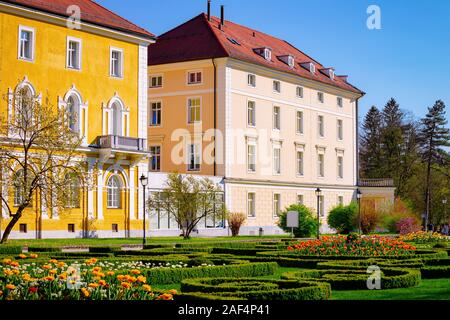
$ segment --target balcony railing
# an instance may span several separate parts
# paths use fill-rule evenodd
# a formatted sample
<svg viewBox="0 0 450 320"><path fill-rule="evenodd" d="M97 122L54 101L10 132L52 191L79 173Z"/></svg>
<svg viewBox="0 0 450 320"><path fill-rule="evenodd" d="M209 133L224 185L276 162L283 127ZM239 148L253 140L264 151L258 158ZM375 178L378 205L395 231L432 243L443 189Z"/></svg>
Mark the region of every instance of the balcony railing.
<svg viewBox="0 0 450 320"><path fill-rule="evenodd" d="M141 151L143 152L147 150L146 145L146 141L145 139L129 137L125 137L113 135L108 135L104 136L99 136L97 139L97 147L101 149L111 149L131 151Z"/></svg>
<svg viewBox="0 0 450 320"><path fill-rule="evenodd" d="M359 184L360 187L394 187L394 180L392 179L360 179Z"/></svg>

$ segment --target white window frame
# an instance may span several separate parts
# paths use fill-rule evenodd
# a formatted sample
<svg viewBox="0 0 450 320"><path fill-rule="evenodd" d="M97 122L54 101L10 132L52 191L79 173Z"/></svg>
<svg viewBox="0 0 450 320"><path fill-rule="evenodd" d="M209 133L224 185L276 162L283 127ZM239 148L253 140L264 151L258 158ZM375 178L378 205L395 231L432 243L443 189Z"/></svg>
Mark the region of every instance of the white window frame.
<svg viewBox="0 0 450 320"><path fill-rule="evenodd" d="M338 195L337 198L337 205L342 205L343 207L344 203L344 196L342 195ZM342 202L341 200L342 198Z"/></svg>
<svg viewBox="0 0 450 320"><path fill-rule="evenodd" d="M149 76L149 88L152 89L159 89L163 88L164 82L164 78L163 74L153 74ZM154 79L155 78L161 78L161 85L157 86L152 86L152 79Z"/></svg>
<svg viewBox="0 0 450 320"><path fill-rule="evenodd" d="M282 149L280 144L274 144L272 148L272 153L273 171L273 175L281 175L282 170L281 166L282 160L281 148ZM278 156L278 164L275 156L276 156L276 150L278 150L277 152L279 152Z"/></svg>
<svg viewBox="0 0 450 320"><path fill-rule="evenodd" d="M319 103L324 103L325 98L323 97L325 97L323 92L319 91L317 93L317 99Z"/></svg>
<svg viewBox="0 0 450 320"><path fill-rule="evenodd" d="M252 191L250 191L248 192L247 193L246 205L247 217L250 219L255 219L256 217L256 192ZM251 202L252 200L252 211L254 212L250 212L250 195L252 195L253 196Z"/></svg>
<svg viewBox="0 0 450 320"><path fill-rule="evenodd" d="M35 49L36 35L35 28L19 25L18 38L18 59L23 61L34 62L35 60ZM21 56L21 37L22 31L29 32L32 34L31 39L31 56L30 58L24 57Z"/></svg>
<svg viewBox="0 0 450 320"><path fill-rule="evenodd" d="M70 70L82 71L82 40L74 37L68 36L67 38L66 57L66 68ZM77 60L78 67L74 67L69 65L70 57L70 43L73 42L78 43L78 53L77 57L78 61Z"/></svg>
<svg viewBox="0 0 450 320"><path fill-rule="evenodd" d="M201 170L202 156L202 147L201 143L197 142L192 142L187 144L187 171L192 172L200 172ZM194 154L193 152L194 157L194 166L195 167L191 168L191 156L192 155L191 150L191 146L194 146ZM195 160L197 159L197 154L199 162L197 163ZM196 169L197 165L198 164L198 169L197 167Z"/></svg>
<svg viewBox="0 0 450 320"><path fill-rule="evenodd" d="M299 135L303 135L304 133L304 111L302 110L296 110L296 119L295 117L296 125L296 133ZM301 117L299 117L299 114L301 114ZM298 120L301 119L301 121Z"/></svg>
<svg viewBox="0 0 450 320"><path fill-rule="evenodd" d="M281 81L277 80L273 80L272 85L272 87L273 93L280 94L281 92ZM279 88L276 88L277 87Z"/></svg>
<svg viewBox="0 0 450 320"><path fill-rule="evenodd" d="M121 189L121 183L120 179L117 175L113 175L109 177L109 178L106 185L107 191L107 208L110 209L120 209L122 204L121 201L121 194L122 196ZM109 185L109 183L114 177L118 183L117 189L119 194L111 197L109 193L112 188ZM115 193L111 193L112 196ZM113 189L116 190L116 187ZM117 196L117 198L114 197Z"/></svg>
<svg viewBox="0 0 450 320"><path fill-rule="evenodd" d="M303 150L297 149L296 152L296 175L299 177L303 177L304 175L304 168L305 154ZM301 167L300 165L300 161L299 154L301 154Z"/></svg>
<svg viewBox="0 0 450 320"><path fill-rule="evenodd" d="M249 73L247 76L247 82L248 86L252 88L256 88L256 75L254 74ZM253 83L251 82L251 78L253 79Z"/></svg>
<svg viewBox="0 0 450 320"><path fill-rule="evenodd" d="M204 80L204 74L203 70L199 69L197 70L191 70L187 71L186 76L186 84L189 86L202 85ZM190 75L192 74L196 74L196 80L199 80L197 79L199 72L201 75L201 80L199 83L198 81L194 82L190 82Z"/></svg>
<svg viewBox="0 0 450 320"><path fill-rule="evenodd" d="M324 195L320 195L322 196L319 196L319 215L320 217L324 217L325 215L325 199Z"/></svg>
<svg viewBox="0 0 450 320"><path fill-rule="evenodd" d="M325 119L324 115L318 115L317 118L317 133L319 138L324 138L325 136Z"/></svg>
<svg viewBox="0 0 450 320"><path fill-rule="evenodd" d="M161 100L153 100L155 101L150 101L149 110L149 126L153 128L162 126L162 116L163 104ZM159 109L160 111L159 124L154 124L152 123L153 119L152 114L153 116L153 104L158 104L158 102L160 106Z"/></svg>
<svg viewBox="0 0 450 320"><path fill-rule="evenodd" d="M337 156L337 161L336 159L337 167L337 178L341 180L342 179L344 178L344 158L341 154Z"/></svg>
<svg viewBox="0 0 450 320"><path fill-rule="evenodd" d="M186 99L187 115L187 124L193 125L191 124L197 124L202 122L202 97L200 96L196 96L198 97L189 97ZM199 108L199 115L200 119L197 121L191 121L190 116L190 111L191 107L189 102L192 100L199 100L200 103Z"/></svg>
<svg viewBox="0 0 450 320"><path fill-rule="evenodd" d="M317 156L317 177L320 178L325 178L325 154L323 153L318 153Z"/></svg>
<svg viewBox="0 0 450 320"><path fill-rule="evenodd" d="M247 142L247 172L252 174L256 173L256 169L257 151L257 147L256 142L253 141L249 142L251 141ZM251 162L250 159L250 154L249 150L251 146L252 147L254 148L253 157L254 166L254 170L253 171L250 167Z"/></svg>
<svg viewBox="0 0 450 320"><path fill-rule="evenodd" d="M272 50L269 48L264 48L263 54L265 59L268 61L271 61L272 59Z"/></svg>
<svg viewBox="0 0 450 320"><path fill-rule="evenodd" d="M343 141L344 133L344 123L342 119L337 119L337 140L339 141Z"/></svg>
<svg viewBox="0 0 450 320"><path fill-rule="evenodd" d="M252 100L247 100L247 127L251 127L252 128L256 127L256 101ZM250 104L252 104L253 110L252 114L253 116L251 120L249 116L250 110Z"/></svg>
<svg viewBox="0 0 450 320"><path fill-rule="evenodd" d="M123 79L124 75L124 56L123 49L115 47L110 47L110 77L118 79ZM119 52L120 54L120 61L119 59L120 65L120 75L114 75L113 72L113 52Z"/></svg>
<svg viewBox="0 0 450 320"><path fill-rule="evenodd" d="M273 206L272 208L272 212L273 218L279 218L279 212L280 214L282 210L281 201L281 194L279 193L273 193L272 202ZM277 200L275 199L278 198Z"/></svg>
<svg viewBox="0 0 450 320"><path fill-rule="evenodd" d="M150 154L149 159L149 171L152 172L161 172L162 158L162 145L160 144L153 144L149 146L149 150ZM152 148L159 148L159 169L154 170L152 167L152 161L153 155Z"/></svg>
<svg viewBox="0 0 450 320"><path fill-rule="evenodd" d="M272 126L273 130L280 131L281 129L281 107L276 105L274 105L272 109ZM278 113L276 113L276 109L278 109Z"/></svg>
<svg viewBox="0 0 450 320"><path fill-rule="evenodd" d="M300 205L304 205L304 194L302 194L298 193L297 196L297 204ZM301 197L301 201L299 201L300 199Z"/></svg>
<svg viewBox="0 0 450 320"><path fill-rule="evenodd" d="M304 98L304 87L300 86L297 86L296 89L296 97L302 99ZM302 94L299 94L300 93Z"/></svg>
<svg viewBox="0 0 450 320"><path fill-rule="evenodd" d="M337 105L339 108L343 108L343 98L341 97L337 97Z"/></svg>

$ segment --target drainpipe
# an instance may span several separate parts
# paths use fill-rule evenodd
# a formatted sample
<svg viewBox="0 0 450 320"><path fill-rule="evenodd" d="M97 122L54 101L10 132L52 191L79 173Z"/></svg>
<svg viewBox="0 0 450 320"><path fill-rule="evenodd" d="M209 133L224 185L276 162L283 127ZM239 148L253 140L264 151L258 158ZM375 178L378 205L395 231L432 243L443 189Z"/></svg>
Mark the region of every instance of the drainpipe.
<svg viewBox="0 0 450 320"><path fill-rule="evenodd" d="M215 61L213 57L212 62L212 63L214 67L214 87L213 91L214 93L213 112L213 116L214 136L214 159L213 170L213 174L215 177L217 172L216 151L216 138L217 122L216 118L217 108L217 67Z"/></svg>

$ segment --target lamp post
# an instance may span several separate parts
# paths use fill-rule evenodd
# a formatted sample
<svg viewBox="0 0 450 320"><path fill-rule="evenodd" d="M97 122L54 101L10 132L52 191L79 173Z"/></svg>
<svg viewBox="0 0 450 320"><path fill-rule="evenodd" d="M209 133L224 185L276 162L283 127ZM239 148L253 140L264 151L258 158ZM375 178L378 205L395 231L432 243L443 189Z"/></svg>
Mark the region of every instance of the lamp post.
<svg viewBox="0 0 450 320"><path fill-rule="evenodd" d="M148 184L148 179L143 173L139 179L143 188L143 246L147 245L146 244L146 207L145 194L146 188Z"/></svg>
<svg viewBox="0 0 450 320"><path fill-rule="evenodd" d="M361 227L361 200L362 194L360 190L358 189L357 188L356 198L357 196L358 208L358 222L359 234L361 235L362 232Z"/></svg>
<svg viewBox="0 0 450 320"><path fill-rule="evenodd" d="M320 198L322 194L322 190L318 187L315 192L317 197L317 238L319 241L320 237Z"/></svg>

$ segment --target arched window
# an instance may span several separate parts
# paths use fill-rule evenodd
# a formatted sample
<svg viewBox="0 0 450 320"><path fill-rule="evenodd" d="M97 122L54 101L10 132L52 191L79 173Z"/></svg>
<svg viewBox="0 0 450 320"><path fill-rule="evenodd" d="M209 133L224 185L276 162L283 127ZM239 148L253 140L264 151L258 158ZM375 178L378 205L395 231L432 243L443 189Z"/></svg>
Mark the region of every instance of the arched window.
<svg viewBox="0 0 450 320"><path fill-rule="evenodd" d="M66 193L67 198L66 207L69 208L79 208L80 206L80 181L78 177L74 174L73 173L69 173L65 175L65 177L67 188L67 195Z"/></svg>
<svg viewBox="0 0 450 320"><path fill-rule="evenodd" d="M121 105L117 102L115 102L112 106L112 114L113 112L112 119L112 134L116 136L120 136L122 135L121 128L121 121L122 123L121 114Z"/></svg>
<svg viewBox="0 0 450 320"><path fill-rule="evenodd" d="M71 131L75 132L79 132L80 128L79 127L80 105L80 101L79 100L76 96L72 95L67 99L67 103L68 123L69 127Z"/></svg>
<svg viewBox="0 0 450 320"><path fill-rule="evenodd" d="M34 101L33 93L30 87L25 85L17 89L15 100L15 114L16 124L24 129L32 124L31 120L32 120L33 107Z"/></svg>
<svg viewBox="0 0 450 320"><path fill-rule="evenodd" d="M15 173L13 182L14 192L14 206L18 207L19 206L23 203L24 197L23 175L23 169L20 169Z"/></svg>
<svg viewBox="0 0 450 320"><path fill-rule="evenodd" d="M107 185L107 207L110 208L120 208L121 204L121 198L120 200L121 192L121 185L118 176L114 175L109 178Z"/></svg>

